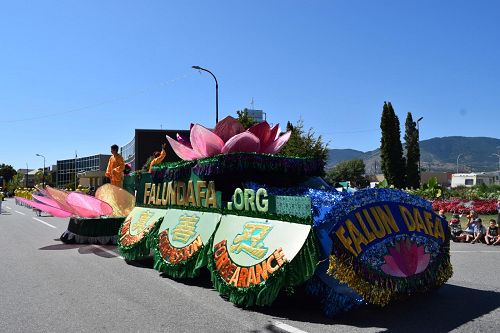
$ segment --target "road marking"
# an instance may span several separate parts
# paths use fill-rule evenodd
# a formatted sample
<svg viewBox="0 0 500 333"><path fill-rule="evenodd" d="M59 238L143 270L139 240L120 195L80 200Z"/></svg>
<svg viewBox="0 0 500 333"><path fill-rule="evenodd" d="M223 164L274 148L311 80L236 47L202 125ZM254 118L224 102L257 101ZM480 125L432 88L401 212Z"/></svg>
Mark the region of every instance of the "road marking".
<svg viewBox="0 0 500 333"><path fill-rule="evenodd" d="M42 220L35 217L33 217L33 219L46 225L52 228L56 228L56 227Z"/></svg>
<svg viewBox="0 0 500 333"><path fill-rule="evenodd" d="M454 253L500 253L500 251L486 250L473 250L469 251L461 250L454 250L449 252Z"/></svg>
<svg viewBox="0 0 500 333"><path fill-rule="evenodd" d="M5 207L10 210L12 209L12 208L8 206Z"/></svg>
<svg viewBox="0 0 500 333"><path fill-rule="evenodd" d="M304 331L289 325L279 321L273 321L272 320L271 325L276 327L284 331L292 333L308 333Z"/></svg>
<svg viewBox="0 0 500 333"><path fill-rule="evenodd" d="M16 209L15 212L22 215L27 215L25 213L17 211Z"/></svg>
<svg viewBox="0 0 500 333"><path fill-rule="evenodd" d="M96 245L94 244L93 246L100 249L105 252L109 254L115 255L119 257L120 259L124 259L125 258L121 256L117 253L115 251L109 250L104 247L100 245Z"/></svg>

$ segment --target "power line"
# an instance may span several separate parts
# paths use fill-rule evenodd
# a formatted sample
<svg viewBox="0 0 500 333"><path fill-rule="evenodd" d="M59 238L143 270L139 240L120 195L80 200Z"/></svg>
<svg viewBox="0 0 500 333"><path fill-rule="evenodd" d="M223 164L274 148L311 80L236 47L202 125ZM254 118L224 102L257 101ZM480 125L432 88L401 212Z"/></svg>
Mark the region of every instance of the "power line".
<svg viewBox="0 0 500 333"><path fill-rule="evenodd" d="M41 115L31 117L8 120L0 120L0 123L12 123L33 120L41 119L73 113L97 107L104 105L111 104L118 101L122 101L136 96L142 95L156 89L169 85L187 77L191 72L190 70L184 74L176 78L166 81L158 83L147 88L142 89L135 92L130 93L123 96L113 98L92 104L76 108L71 109L64 111L57 112Z"/></svg>
<svg viewBox="0 0 500 333"><path fill-rule="evenodd" d="M348 131L338 131L323 133L323 135L343 134L351 134L360 133L371 132L380 131L380 128L377 128L373 129L358 130Z"/></svg>

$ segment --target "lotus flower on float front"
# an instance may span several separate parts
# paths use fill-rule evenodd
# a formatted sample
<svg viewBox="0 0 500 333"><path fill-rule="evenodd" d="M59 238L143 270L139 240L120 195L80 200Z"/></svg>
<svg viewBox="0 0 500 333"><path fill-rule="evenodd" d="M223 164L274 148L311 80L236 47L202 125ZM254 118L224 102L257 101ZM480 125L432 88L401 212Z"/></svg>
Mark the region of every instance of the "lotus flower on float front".
<svg viewBox="0 0 500 333"><path fill-rule="evenodd" d="M389 248L389 255L384 256L385 263L381 266L381 270L386 274L397 277L408 277L423 272L428 266L430 259L430 254L426 253L423 246L419 246L414 242L407 240L400 240L395 247Z"/></svg>
<svg viewBox="0 0 500 333"><path fill-rule="evenodd" d="M71 216L85 218L96 218L102 216L126 216L132 209L135 205L135 197L123 189L110 184L107 184L100 187L96 197L77 192L68 192L46 186L42 192L45 196L32 195L34 200L16 197L16 200L20 201L32 207L57 217L65 218ZM100 196L97 195L100 191Z"/></svg>
<svg viewBox="0 0 500 333"><path fill-rule="evenodd" d="M167 136L167 139L175 153L183 160L193 160L223 154L238 152L250 152L270 154L275 154L279 152L285 143L289 140L291 134L291 130L280 136L280 129L278 124L272 127L265 121L257 124L245 131L242 125L234 118L229 116L218 123L213 131L198 124L191 126L189 141L177 134L177 141Z"/></svg>

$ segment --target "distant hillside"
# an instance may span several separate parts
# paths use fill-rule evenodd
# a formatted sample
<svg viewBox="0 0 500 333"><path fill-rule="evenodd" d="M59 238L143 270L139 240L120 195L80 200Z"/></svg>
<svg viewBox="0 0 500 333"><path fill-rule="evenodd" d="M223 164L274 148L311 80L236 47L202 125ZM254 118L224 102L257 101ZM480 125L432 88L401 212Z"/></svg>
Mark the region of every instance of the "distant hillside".
<svg viewBox="0 0 500 333"><path fill-rule="evenodd" d="M420 142L421 154L421 166L422 170L455 172L457 168L457 157L459 163L458 167L460 172L471 172L492 171L498 169L498 157L492 154L500 154L500 139L485 137L473 137L451 136L445 137L428 139ZM362 152L350 149L332 149L329 153L329 159L327 165L331 167L343 160L347 160L356 158L360 158L364 160L367 174L381 173L380 162L380 149L367 152ZM345 153L346 151L361 153L361 154L353 154Z"/></svg>
<svg viewBox="0 0 500 333"><path fill-rule="evenodd" d="M342 161L354 159L359 158L364 154L364 152L356 150L350 149L330 149L328 153L328 160L327 164L328 166L332 166L337 164Z"/></svg>

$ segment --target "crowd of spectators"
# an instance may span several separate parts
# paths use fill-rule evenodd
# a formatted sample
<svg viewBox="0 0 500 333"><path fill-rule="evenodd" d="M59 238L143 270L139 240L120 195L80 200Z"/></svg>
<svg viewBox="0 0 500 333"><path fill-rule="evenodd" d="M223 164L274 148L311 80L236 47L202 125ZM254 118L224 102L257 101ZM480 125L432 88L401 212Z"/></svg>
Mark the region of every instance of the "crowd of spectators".
<svg viewBox="0 0 500 333"><path fill-rule="evenodd" d="M464 242L473 244L476 243L483 243L489 245L500 245L500 237L498 224L498 220L500 217L500 199L499 201L498 208L499 214L499 218L495 219L491 219L485 223L481 219L476 212L472 211L466 216L466 224L464 229L460 219L462 216L458 214L453 214L449 222L451 237L452 240L456 242ZM440 215L444 214L440 211Z"/></svg>

